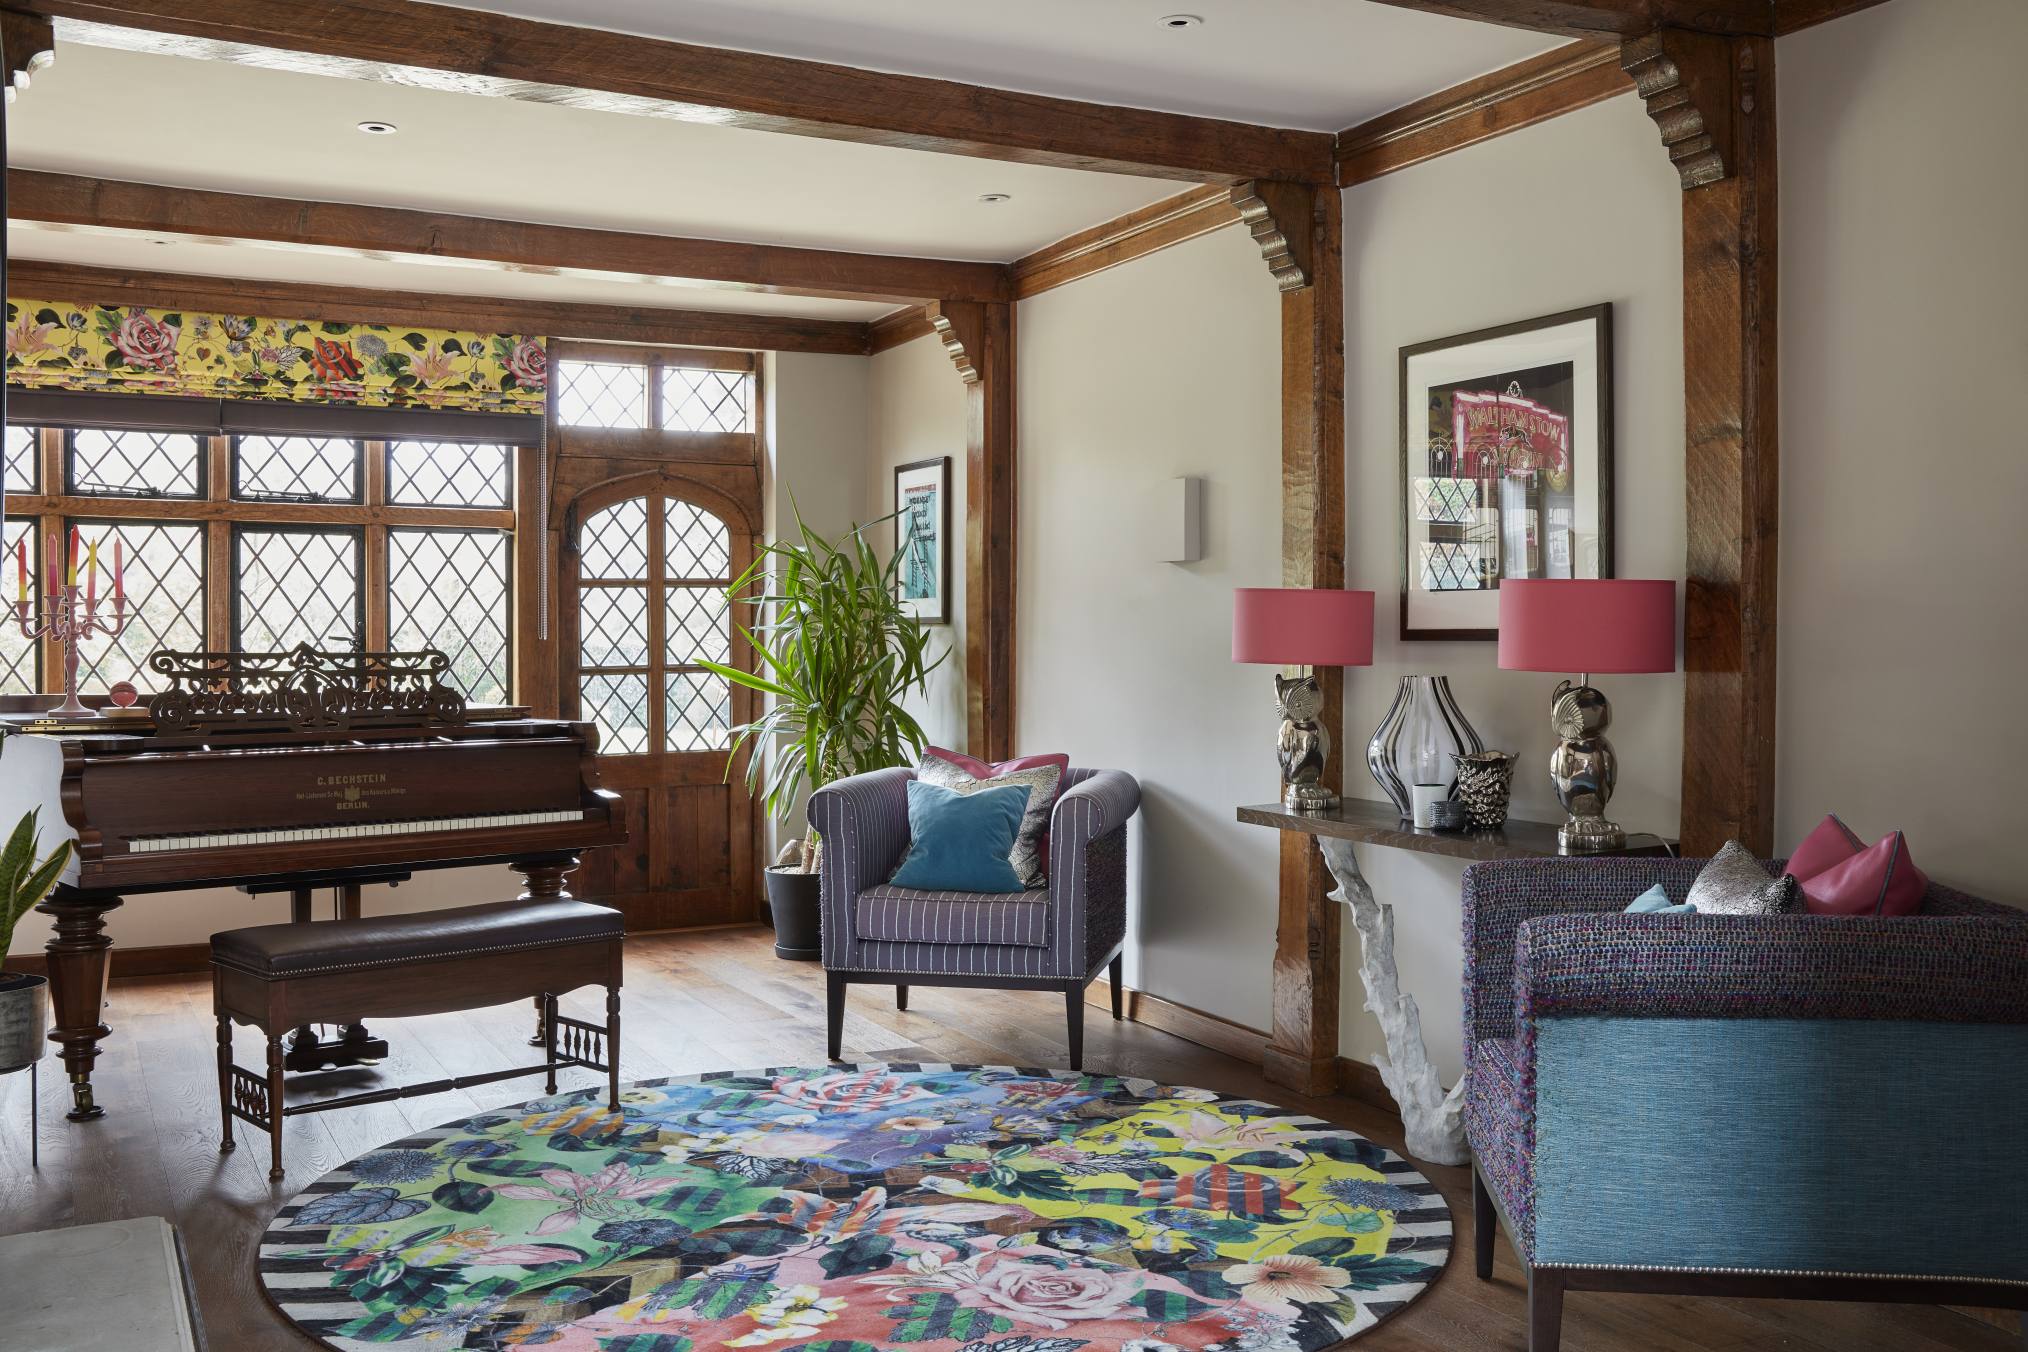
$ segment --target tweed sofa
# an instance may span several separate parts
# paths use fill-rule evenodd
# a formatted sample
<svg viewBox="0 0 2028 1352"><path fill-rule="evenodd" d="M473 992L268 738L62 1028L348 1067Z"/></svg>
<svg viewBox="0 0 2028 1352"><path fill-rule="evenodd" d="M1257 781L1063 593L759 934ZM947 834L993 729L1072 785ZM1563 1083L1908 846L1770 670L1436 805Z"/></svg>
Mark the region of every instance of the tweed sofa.
<svg viewBox="0 0 2028 1352"><path fill-rule="evenodd" d="M2020 1167L2020 1126L2028 1120L2028 914L1933 885L1919 914L1903 917L1625 915L1624 906L1655 882L1680 903L1705 859L1504 860L1468 868L1463 889L1467 1087L1464 1117L1475 1168L1479 1277L1490 1277L1496 1212L1529 1274L1532 1352L1555 1352L1564 1290L1588 1289L2028 1306L2028 1172Z"/></svg>
<svg viewBox="0 0 2028 1352"><path fill-rule="evenodd" d="M1050 822L1048 885L1018 894L979 894L916 891L887 885L910 845L906 790L913 770L887 769L838 780L812 794L807 818L821 840L821 947L827 976L828 1054L835 1060L840 1054L846 991L849 984L894 984L903 1009L909 984L1060 991L1066 998L1070 1066L1081 1069L1084 989L1102 968L1111 968L1114 1018L1120 1017L1119 956L1125 933L1127 902L1127 822L1139 808L1140 786L1124 771L1072 768L1067 773Z"/></svg>

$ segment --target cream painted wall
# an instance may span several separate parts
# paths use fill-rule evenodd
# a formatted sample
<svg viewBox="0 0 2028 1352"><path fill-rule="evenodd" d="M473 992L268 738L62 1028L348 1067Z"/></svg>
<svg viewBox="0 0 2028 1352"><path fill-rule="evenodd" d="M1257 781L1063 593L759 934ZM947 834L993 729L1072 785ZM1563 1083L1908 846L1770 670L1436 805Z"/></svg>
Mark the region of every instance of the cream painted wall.
<svg viewBox="0 0 2028 1352"><path fill-rule="evenodd" d="M1022 751L1065 750L1076 764L1125 769L1139 777L1145 798L1131 858L1138 905L1127 977L1138 988L1261 1028L1268 1022L1277 847L1273 833L1234 821L1236 804L1273 797L1277 780L1270 671L1229 662L1230 592L1238 585L1273 585L1279 578L1279 301L1254 242L1244 231L1226 230L1024 301L1017 317L1020 517L1018 579L1018 741ZM1195 565L1160 562L1150 541L1149 507L1162 481L1181 474L1204 477L1205 556Z"/></svg>
<svg viewBox="0 0 2028 1352"><path fill-rule="evenodd" d="M2022 162L2019 58L2028 48L2028 6L2017 0L1901 0L1782 39L1777 47L1781 173L1781 510L1777 846L1787 849L1831 810L1870 840L1892 829L1906 830L1914 859L1935 878L1995 899L2028 906L2028 836L2022 832L2021 766L2028 753L2028 724L2018 692L2028 655L2028 556L2022 548L2028 473L2016 403L2028 357L2028 173Z"/></svg>
<svg viewBox="0 0 2028 1352"><path fill-rule="evenodd" d="M1610 300L1614 307L1616 553L1618 576L1680 578L1684 570L1680 258L1680 188L1639 101L1623 97L1345 191L1348 585L1378 592L1375 666L1348 674L1346 786L1353 796L1385 798L1363 765L1365 741L1386 712L1401 675L1447 674L1461 707L1488 745L1520 752L1513 815L1551 821L1560 815L1547 778L1547 701L1556 676L1498 671L1494 643L1403 643L1398 636L1400 548L1399 348L1415 343ZM1400 851L1362 848L1361 863L1381 900L1395 903L1397 952L1404 988L1417 998L1432 1059L1447 1081L1461 1072L1459 862ZM1616 709L1611 735L1623 763L1612 815L1630 829L1674 834L1679 814L1681 676L1600 678ZM1347 925L1341 1051L1369 1062L1384 1048L1357 984L1357 939Z"/></svg>
<svg viewBox="0 0 2028 1352"><path fill-rule="evenodd" d="M894 512L893 471L896 466L935 457L950 456L953 537L951 552L952 619L949 625L931 627L931 657L949 654L931 675L924 696L904 703L933 745L966 750L967 728L965 654L967 438L967 396L963 382L939 341L926 336L874 356L870 361L866 467L858 510L862 521L876 521ZM895 548L892 522L875 531L875 544L885 552Z"/></svg>

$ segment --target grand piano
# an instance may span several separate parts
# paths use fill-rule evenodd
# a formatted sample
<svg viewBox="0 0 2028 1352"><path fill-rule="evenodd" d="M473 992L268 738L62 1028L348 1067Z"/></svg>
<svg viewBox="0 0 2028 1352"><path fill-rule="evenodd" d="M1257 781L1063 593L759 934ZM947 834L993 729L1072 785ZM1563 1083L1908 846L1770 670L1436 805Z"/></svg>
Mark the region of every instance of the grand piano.
<svg viewBox="0 0 2028 1352"><path fill-rule="evenodd" d="M72 1121L103 1116L90 1080L100 1042L112 1031L102 1020L111 945L102 918L129 896L215 886L294 894L297 918L307 918L308 888L335 886L356 906L360 884L404 878L414 870L503 862L524 875L527 897L558 896L583 851L626 839L616 795L597 788L595 728L588 724L531 718L518 708L471 710L441 680L448 663L442 654L328 653L300 648L278 654L156 653L148 662L162 686L146 707L74 721L33 714L0 717L0 824L40 808L42 852L69 837L78 847L58 889L41 908L57 922L47 949L55 1030L73 1090Z"/></svg>

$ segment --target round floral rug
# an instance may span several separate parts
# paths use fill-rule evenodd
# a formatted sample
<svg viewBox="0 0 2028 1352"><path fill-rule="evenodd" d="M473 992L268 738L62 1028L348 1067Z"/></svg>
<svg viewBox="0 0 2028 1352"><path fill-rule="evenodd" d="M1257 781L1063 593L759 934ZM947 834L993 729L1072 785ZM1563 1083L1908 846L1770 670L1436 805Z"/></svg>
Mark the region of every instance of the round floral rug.
<svg viewBox="0 0 2028 1352"><path fill-rule="evenodd" d="M260 1248L260 1278L271 1301L301 1329L330 1347L638 1352L763 1348L784 1352L1310 1352L1346 1341L1414 1299L1441 1273L1449 1252L1450 1215L1439 1193L1404 1160L1354 1133L1267 1104L1140 1080L1035 1069L895 1063L718 1074L630 1085L616 1115L589 1089L479 1115L385 1146L326 1175L280 1209Z"/></svg>

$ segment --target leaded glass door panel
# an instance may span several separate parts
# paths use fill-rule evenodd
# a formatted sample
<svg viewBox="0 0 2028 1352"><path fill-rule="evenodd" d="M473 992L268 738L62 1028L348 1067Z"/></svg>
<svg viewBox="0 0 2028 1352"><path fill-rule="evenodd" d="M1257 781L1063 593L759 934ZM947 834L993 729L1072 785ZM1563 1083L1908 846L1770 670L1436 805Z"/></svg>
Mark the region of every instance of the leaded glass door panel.
<svg viewBox="0 0 2028 1352"><path fill-rule="evenodd" d="M752 717L751 697L702 667L701 661L750 663L750 650L733 628L724 590L754 556L746 509L707 489L654 474L593 490L575 503L563 567L564 712L598 728L602 785L621 794L630 833L627 844L590 854L570 886L577 895L610 900L626 913L631 927L646 929L734 923L753 920L757 907L753 806L737 773L727 782L725 765L731 727Z"/></svg>

